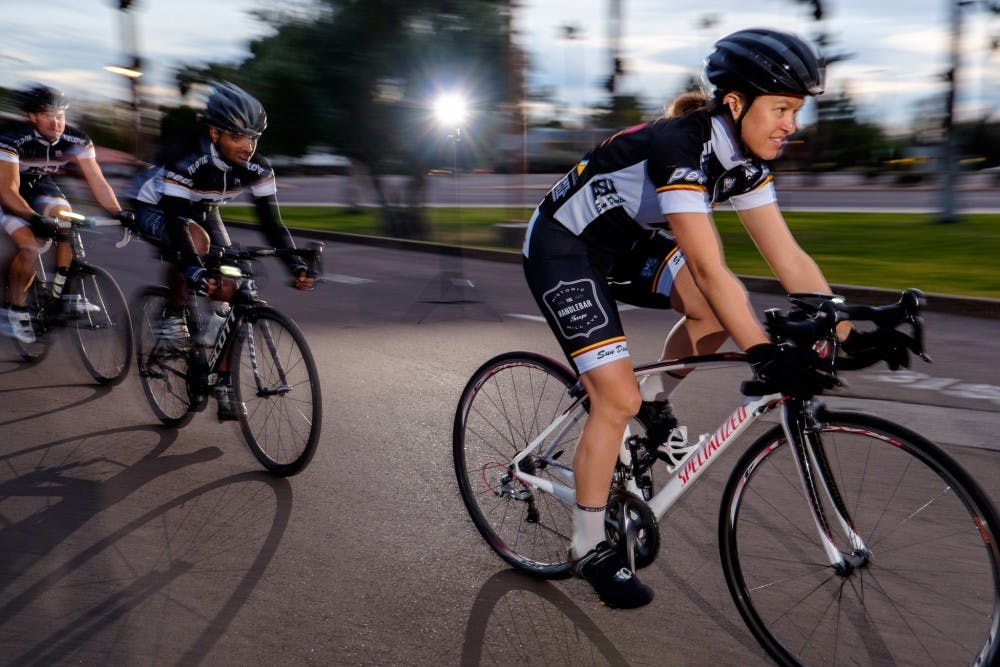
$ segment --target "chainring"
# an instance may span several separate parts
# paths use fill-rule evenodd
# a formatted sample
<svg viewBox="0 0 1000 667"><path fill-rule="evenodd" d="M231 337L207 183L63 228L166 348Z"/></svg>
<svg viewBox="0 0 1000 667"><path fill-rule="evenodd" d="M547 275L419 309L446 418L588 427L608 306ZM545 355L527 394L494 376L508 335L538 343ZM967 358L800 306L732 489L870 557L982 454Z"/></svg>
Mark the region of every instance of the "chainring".
<svg viewBox="0 0 1000 667"><path fill-rule="evenodd" d="M659 525L654 514L647 504L634 494L624 491L617 491L609 497L606 514L605 527L608 542L617 549L626 561L630 560L628 552L628 537L630 532L634 540L634 565L637 570L649 565L656 559L660 546L660 538Z"/></svg>

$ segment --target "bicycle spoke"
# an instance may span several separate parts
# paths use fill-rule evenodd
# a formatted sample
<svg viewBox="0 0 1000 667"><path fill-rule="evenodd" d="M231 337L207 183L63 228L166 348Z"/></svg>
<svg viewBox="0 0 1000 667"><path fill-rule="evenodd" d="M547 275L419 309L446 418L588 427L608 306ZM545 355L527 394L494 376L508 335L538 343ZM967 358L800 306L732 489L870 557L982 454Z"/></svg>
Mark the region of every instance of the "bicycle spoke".
<svg viewBox="0 0 1000 667"><path fill-rule="evenodd" d="M820 435L837 491L848 502L855 529L869 550L854 557L844 546L851 565L839 572L823 561L824 553L802 492L792 493L797 473L779 427L753 444L734 469L723 498L722 518L736 517L721 530L724 571L740 613L763 646L782 664L971 664L995 648L990 631L1000 612L1000 550L996 547L997 519L982 493L960 469L931 444L874 417L829 414ZM837 525L831 538L842 546L851 544Z"/></svg>

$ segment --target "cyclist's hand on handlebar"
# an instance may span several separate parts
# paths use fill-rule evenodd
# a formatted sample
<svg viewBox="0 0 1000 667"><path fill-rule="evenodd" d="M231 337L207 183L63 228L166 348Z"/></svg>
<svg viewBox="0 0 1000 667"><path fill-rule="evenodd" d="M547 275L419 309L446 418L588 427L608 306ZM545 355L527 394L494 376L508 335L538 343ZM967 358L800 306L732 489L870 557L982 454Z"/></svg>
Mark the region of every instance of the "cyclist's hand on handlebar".
<svg viewBox="0 0 1000 667"><path fill-rule="evenodd" d="M754 372L755 380L766 393L779 392L790 396L807 398L838 384L835 377L816 368L815 363L816 353L809 350L803 350L792 344L782 344L766 343L751 347L745 352Z"/></svg>
<svg viewBox="0 0 1000 667"><path fill-rule="evenodd" d="M297 272L292 284L297 290L310 290L315 287L316 277L306 270L301 270Z"/></svg>
<svg viewBox="0 0 1000 667"><path fill-rule="evenodd" d="M921 353L916 339L897 329L881 328L868 332L853 330L840 346L845 358L838 360L838 367L846 369L857 369L867 367L884 360L892 370L909 367L909 352Z"/></svg>
<svg viewBox="0 0 1000 667"><path fill-rule="evenodd" d="M200 267L191 267L184 272L191 290L199 296L210 296L215 292L219 285L219 281L216 275L212 274L204 268Z"/></svg>
<svg viewBox="0 0 1000 667"><path fill-rule="evenodd" d="M134 212L122 209L117 213L113 217L119 221L123 227L132 232L137 232Z"/></svg>
<svg viewBox="0 0 1000 667"><path fill-rule="evenodd" d="M28 221L34 234L38 237L43 238L56 238L64 233L56 219L36 213L34 213Z"/></svg>

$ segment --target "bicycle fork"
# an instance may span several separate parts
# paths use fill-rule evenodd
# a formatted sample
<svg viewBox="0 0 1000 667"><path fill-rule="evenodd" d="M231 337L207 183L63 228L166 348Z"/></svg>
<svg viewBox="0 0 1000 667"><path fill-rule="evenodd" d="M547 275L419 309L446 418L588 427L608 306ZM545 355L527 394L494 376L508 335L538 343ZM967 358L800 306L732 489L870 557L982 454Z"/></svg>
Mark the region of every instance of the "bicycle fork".
<svg viewBox="0 0 1000 667"><path fill-rule="evenodd" d="M781 423L794 458L807 503L821 542L831 567L840 576L847 577L858 567L864 566L868 562L869 550L863 539L854 529L854 525L834 478L819 435L820 427L815 405L807 405L800 399L789 398L782 404ZM834 519L843 532L850 547L850 554L845 556L834 540L828 513L824 508L824 499Z"/></svg>
<svg viewBox="0 0 1000 667"><path fill-rule="evenodd" d="M243 322L246 327L248 348L254 379L259 397L266 397L285 394L291 389L287 382L285 371L282 365L270 330L265 321L261 327L262 337L272 360L279 377L279 384L273 388L265 388L261 381L257 356L257 349L254 331L253 323L248 319Z"/></svg>

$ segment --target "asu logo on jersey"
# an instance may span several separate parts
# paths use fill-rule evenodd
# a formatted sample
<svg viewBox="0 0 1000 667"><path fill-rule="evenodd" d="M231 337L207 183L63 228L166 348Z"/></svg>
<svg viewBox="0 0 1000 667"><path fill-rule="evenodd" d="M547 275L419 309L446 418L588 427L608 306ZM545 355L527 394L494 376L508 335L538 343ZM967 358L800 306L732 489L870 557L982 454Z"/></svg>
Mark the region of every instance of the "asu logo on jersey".
<svg viewBox="0 0 1000 667"><path fill-rule="evenodd" d="M625 200L618 192L615 186L614 181L610 178L599 178L591 181L590 186L595 206L599 213L603 213L613 208L625 205Z"/></svg>

